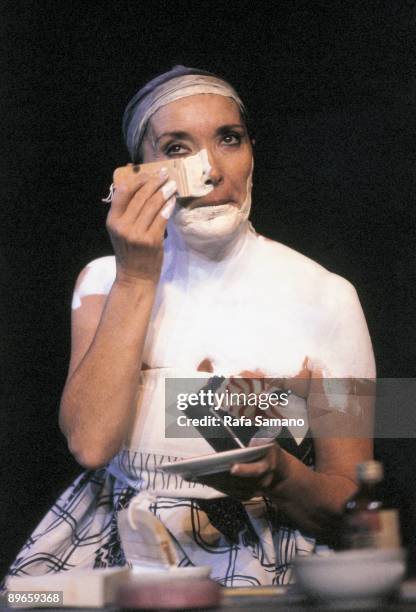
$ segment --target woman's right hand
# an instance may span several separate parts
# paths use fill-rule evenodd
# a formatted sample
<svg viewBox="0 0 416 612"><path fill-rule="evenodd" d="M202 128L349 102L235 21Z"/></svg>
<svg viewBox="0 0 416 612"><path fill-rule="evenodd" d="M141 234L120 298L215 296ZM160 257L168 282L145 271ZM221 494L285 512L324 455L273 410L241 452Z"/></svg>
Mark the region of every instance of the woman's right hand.
<svg viewBox="0 0 416 612"><path fill-rule="evenodd" d="M163 170L155 174L150 174L144 171L135 175L134 170L115 184L115 190L106 224L115 253L117 270L116 280L120 282L148 281L158 284L163 258L163 243L166 225L175 205L176 182L168 179L168 172Z"/></svg>

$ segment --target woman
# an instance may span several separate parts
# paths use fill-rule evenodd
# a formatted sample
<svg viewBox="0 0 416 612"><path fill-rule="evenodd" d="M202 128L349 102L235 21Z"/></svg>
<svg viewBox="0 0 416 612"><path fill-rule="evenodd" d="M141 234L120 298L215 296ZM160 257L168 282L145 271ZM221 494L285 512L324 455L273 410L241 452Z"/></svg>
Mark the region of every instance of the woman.
<svg viewBox="0 0 416 612"><path fill-rule="evenodd" d="M116 255L91 262L77 280L73 303L71 364L61 403L60 423L72 453L87 470L61 497L18 556L10 572L39 574L76 567L102 567L125 564L116 523L117 512L137 494L168 528L175 541L181 565L212 565L213 577L225 585L288 583L291 564L295 552L312 553L317 541L336 520L346 499L355 491L355 464L372 457L372 447L369 438L340 436L338 418L352 413L348 401L335 415L324 383L329 377L343 379L354 389L356 380L374 377L374 361L366 324L355 291L348 282L292 250L256 234L249 222L253 153L243 104L230 84L208 73L179 66L148 83L129 103L124 118L125 139L134 164L191 155L206 148L211 167L208 182L213 188L207 196L175 202L176 186L163 171L157 174L139 172L133 184L117 184L106 223ZM206 485L166 480L158 466L167 461L211 452L209 444L202 438L181 440L164 437L164 382L167 377L193 377L207 371L227 376L290 379L293 392L290 408L298 415L313 417L314 447L305 435L279 438L264 460L248 465L234 465L233 475L247 478L249 497L243 504ZM204 481L232 494L232 482Z"/></svg>

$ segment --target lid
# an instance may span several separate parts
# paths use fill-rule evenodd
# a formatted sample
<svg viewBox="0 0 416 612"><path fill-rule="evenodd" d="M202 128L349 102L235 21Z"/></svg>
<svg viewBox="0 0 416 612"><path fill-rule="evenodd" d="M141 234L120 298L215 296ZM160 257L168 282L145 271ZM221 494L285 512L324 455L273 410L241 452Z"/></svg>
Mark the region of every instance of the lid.
<svg viewBox="0 0 416 612"><path fill-rule="evenodd" d="M369 461L363 462L357 465L357 477L360 482L380 482L383 478L383 466L380 462L372 460L373 461Z"/></svg>

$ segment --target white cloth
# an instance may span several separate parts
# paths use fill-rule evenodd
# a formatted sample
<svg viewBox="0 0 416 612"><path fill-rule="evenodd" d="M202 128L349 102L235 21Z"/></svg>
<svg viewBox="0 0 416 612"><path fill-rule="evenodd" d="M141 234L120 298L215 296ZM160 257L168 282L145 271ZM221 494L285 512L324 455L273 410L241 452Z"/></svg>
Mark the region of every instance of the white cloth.
<svg viewBox="0 0 416 612"><path fill-rule="evenodd" d="M322 376L330 378L371 378L375 376L374 358L365 319L355 290L349 282L287 247L258 235L248 223L229 254L220 262L210 261L189 250L177 250L167 239L163 268L146 340L143 359L146 368L141 374L141 389L135 424L125 442L125 450L174 458L194 456L214 452L202 437L187 439L165 438L165 377L200 378L211 375L197 371L200 364L209 361L215 374L226 376L244 375L248 372L257 376L287 378L295 377L306 367L312 371L318 369ZM91 263L78 291L77 301L81 296L108 293L115 277L115 258L106 256ZM307 401L293 395L284 415L307 418ZM196 486L193 495L207 497L207 487ZM154 476L154 488L161 489L161 476ZM120 457L111 462L120 476Z"/></svg>

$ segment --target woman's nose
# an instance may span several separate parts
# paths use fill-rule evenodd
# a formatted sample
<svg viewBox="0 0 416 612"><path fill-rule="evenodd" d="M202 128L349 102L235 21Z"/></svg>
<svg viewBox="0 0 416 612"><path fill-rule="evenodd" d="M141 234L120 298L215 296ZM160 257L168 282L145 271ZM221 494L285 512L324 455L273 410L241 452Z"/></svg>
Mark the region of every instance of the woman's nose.
<svg viewBox="0 0 416 612"><path fill-rule="evenodd" d="M223 182L223 175L222 171L221 166L215 155L209 152L208 153L208 161L210 165L210 170L204 184L212 185L215 186Z"/></svg>

